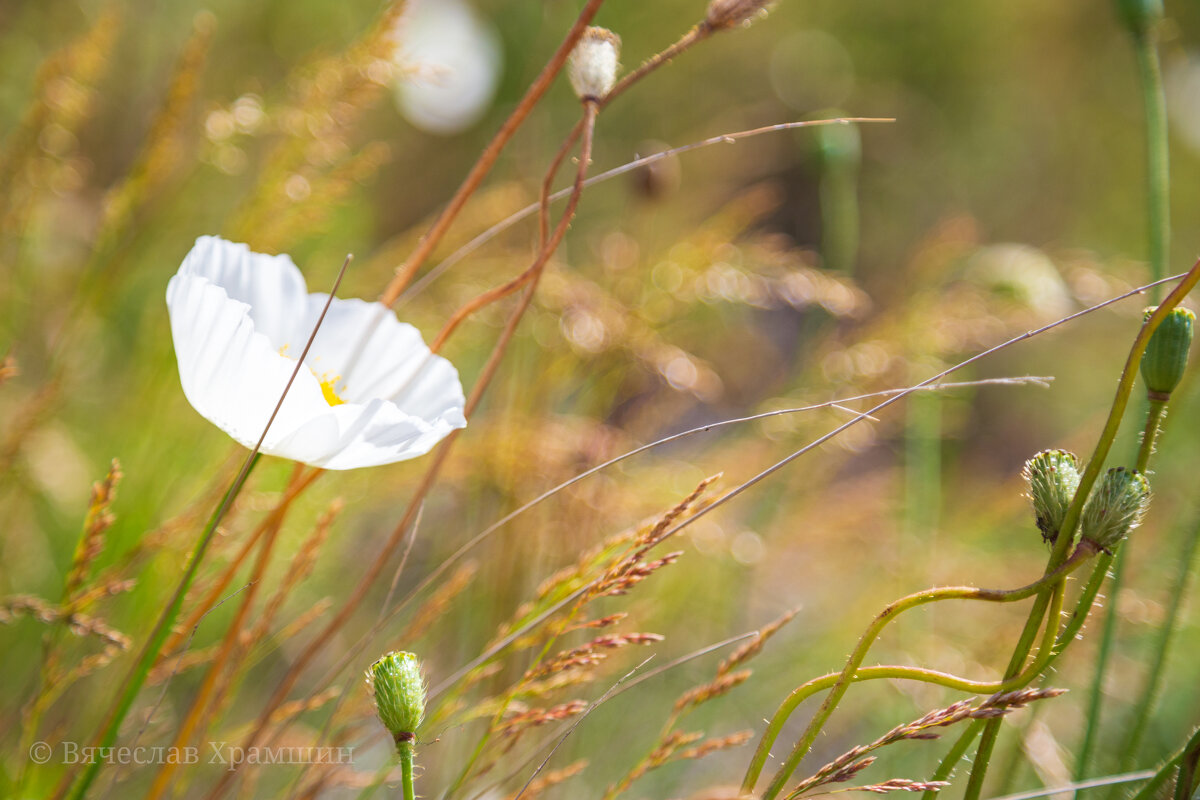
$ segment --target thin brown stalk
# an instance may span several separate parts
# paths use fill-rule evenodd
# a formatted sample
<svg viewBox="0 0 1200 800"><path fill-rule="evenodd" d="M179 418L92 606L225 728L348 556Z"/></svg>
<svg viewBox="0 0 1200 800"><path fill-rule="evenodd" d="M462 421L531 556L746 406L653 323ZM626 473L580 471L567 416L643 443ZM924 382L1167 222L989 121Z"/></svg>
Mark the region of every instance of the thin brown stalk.
<svg viewBox="0 0 1200 800"><path fill-rule="evenodd" d="M274 713L283 703L304 670L330 639L342 629L352 616L399 546L414 519L425 497L439 476L441 468L460 432L454 430L438 447L402 518L377 556L336 615L299 655L268 700L241 747L250 748L260 741ZM509 319L464 406L464 416L472 416L497 370L509 343L531 300L538 281L532 280ZM574 192L553 237L536 259L544 264L565 235L578 204L590 156L591 133L584 140ZM226 772L207 797L217 798L226 794L237 774L236 768Z"/></svg>
<svg viewBox="0 0 1200 800"><path fill-rule="evenodd" d="M723 134L640 157L588 178L584 184L586 188L681 154L708 147L736 142L740 140L768 133L832 125L857 124L895 122L893 118L839 117L829 119L786 122L762 127ZM452 253L407 290L401 299L408 300L414 296L451 268L500 234L539 210L541 206L539 201L526 206L475 236ZM552 202L568 197L573 188L567 187L550 194L548 199Z"/></svg>
<svg viewBox="0 0 1200 800"><path fill-rule="evenodd" d="M211 664L186 716L179 727L172 748L181 751L186 747L191 738L202 726L206 709L215 689L217 681L237 641L245 623L264 574L282 523L283 518L280 514L266 533L240 606L228 628L220 648ZM157 800L167 789L173 775L180 762L168 759L161 766L155 779L146 796L150 800Z"/></svg>
<svg viewBox="0 0 1200 800"><path fill-rule="evenodd" d="M623 76L604 97L597 101L601 110L639 81L657 69L708 37L716 30L705 21L695 26L668 47L645 60L639 67ZM541 239L545 241L548 199L550 195L550 184L556 169L548 174L543 190L539 220L540 224ZM556 157L555 166L559 163L583 133L584 123L581 119L566 137Z"/></svg>
<svg viewBox="0 0 1200 800"><path fill-rule="evenodd" d="M524 286L538 279L550 257L556 250L566 232L566 226L560 224L550 238L541 238L539 256L524 272L504 284L482 293L456 310L437 335L430 346L432 352L438 352L455 329L471 314L515 292ZM586 162L590 159L592 134L598 109L595 102L585 102L582 123L584 127L584 140L581 147L581 167L586 170ZM566 149L559 149L543 184L541 228L544 234L547 224L549 187L553 177L565 155ZM569 221L573 216L582 188L582 177L577 177L573 203L569 203L562 219ZM582 169L577 175L584 175Z"/></svg>
<svg viewBox="0 0 1200 800"><path fill-rule="evenodd" d="M588 760L579 760L563 768L548 772L543 776L531 781L521 790L509 796L508 800L517 800L521 797L533 798L544 792L545 790L579 774L588 764Z"/></svg>
<svg viewBox="0 0 1200 800"><path fill-rule="evenodd" d="M554 54L482 153L456 192L416 249L399 269L380 296L380 301L385 305L391 306L408 285L445 234L469 198L482 182L496 161L500 153L550 86L604 0L589 0Z"/></svg>
<svg viewBox="0 0 1200 800"><path fill-rule="evenodd" d="M317 521L312 532L302 545L293 559L277 590L268 601L251 632L247 647L252 647L264 638L280 609L292 590L310 573L333 522L345 506L342 500L335 499Z"/></svg>
<svg viewBox="0 0 1200 800"><path fill-rule="evenodd" d="M343 507L342 501L337 498L317 521L312 532L291 562L275 593L269 598L252 628L239 636L236 646L228 661L228 667L219 679L211 701L208 716L212 718L224 713L236 691L238 678L244 676L247 668L257 662L250 659L246 667L241 666L266 637L279 611L296 586L310 573L321 547L327 536L330 526ZM290 624L287 631L281 632L280 638L286 640L290 634L301 630L306 624L303 616ZM309 611L322 608L320 604Z"/></svg>
<svg viewBox="0 0 1200 800"><path fill-rule="evenodd" d="M168 638L161 652L160 661L168 654L176 650L200 620L224 595L240 567L261 536L283 518L296 498L312 484L324 471L315 467L302 476L302 465L297 464L297 468L278 503L259 524L245 541L233 560L206 593L202 601L196 604L192 612Z"/></svg>

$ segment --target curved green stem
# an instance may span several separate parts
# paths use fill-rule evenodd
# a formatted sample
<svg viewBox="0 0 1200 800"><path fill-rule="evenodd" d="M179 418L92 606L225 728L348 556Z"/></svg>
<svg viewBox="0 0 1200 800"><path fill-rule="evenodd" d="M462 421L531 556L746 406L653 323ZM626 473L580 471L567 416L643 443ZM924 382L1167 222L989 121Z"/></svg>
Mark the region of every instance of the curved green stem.
<svg viewBox="0 0 1200 800"><path fill-rule="evenodd" d="M903 612L933 602L958 599L1008 603L1028 598L1048 587L1061 586L1063 578L1095 553L1090 547L1081 547L1059 570L1030 585L1012 590L997 590L968 587L947 587L924 590L895 601L877 615L860 638L858 644L840 673L816 679L798 687L786 698L771 720L747 769L742 786L743 792L752 792L775 742L788 718L805 699L826 688L832 689L787 760L777 772L762 799L769 800L777 795L808 751L819 732L852 682L874 676L873 670L894 668L860 668L865 656L886 625ZM941 685L965 691L1007 691L1006 684L971 682L931 671L918 671L923 674L938 675ZM1057 630L1056 626L1048 626L1045 644L1033 665L1041 669L1040 662L1051 658ZM1061 606L1062 591L1053 592ZM898 677L890 673L878 677Z"/></svg>
<svg viewBox="0 0 1200 800"><path fill-rule="evenodd" d="M1098 478L1117 435L1121 421L1127 408L1142 356L1151 336L1161 322L1200 281L1200 262L1199 260L1146 320L1139 331L1128 355L1107 420L1082 476L1077 491L1064 519L1047 564L1047 572L1055 571L1064 560L1080 519L1084 502ZM991 755L1000 729L999 719L986 722L964 796L964 800L979 800ZM1006 677L1016 674L1027 657L1048 604L1047 593L1038 596L1013 654Z"/></svg>
<svg viewBox="0 0 1200 800"><path fill-rule="evenodd" d="M1134 32L1134 42L1146 133L1145 146L1147 177L1147 194L1148 254L1152 275L1165 275L1170 236L1169 213L1169 154L1166 113L1161 72L1153 27ZM1085 733L1075 765L1075 776L1078 781L1086 776L1099 731L1103 684L1115 635L1117 615L1111 609L1105 620L1090 696ZM1165 403L1152 399L1138 458L1139 469L1144 470L1151 453ZM1123 580L1126 557L1122 552L1116 562L1111 593L1115 601ZM1156 300L1159 293L1157 288L1151 296Z"/></svg>

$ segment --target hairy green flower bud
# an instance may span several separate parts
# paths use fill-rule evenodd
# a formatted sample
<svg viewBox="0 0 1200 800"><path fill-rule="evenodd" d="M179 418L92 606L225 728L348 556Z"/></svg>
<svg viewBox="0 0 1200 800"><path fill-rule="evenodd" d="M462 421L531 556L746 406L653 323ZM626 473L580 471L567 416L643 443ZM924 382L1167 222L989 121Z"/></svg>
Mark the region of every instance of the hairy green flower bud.
<svg viewBox="0 0 1200 800"><path fill-rule="evenodd" d="M1081 522L1082 538L1093 543L1106 553L1110 553L1129 533L1141 523L1150 501L1150 486L1144 475L1138 471L1117 467L1109 470L1101 482L1088 499L1083 511Z"/></svg>
<svg viewBox="0 0 1200 800"><path fill-rule="evenodd" d="M1152 398L1165 400L1179 383L1186 368L1193 335L1195 315L1190 309L1174 308L1162 321L1151 337L1141 361L1141 373ZM1146 320L1153 313L1153 309L1145 309Z"/></svg>
<svg viewBox="0 0 1200 800"><path fill-rule="evenodd" d="M1074 454L1061 450L1046 450L1037 454L1026 462L1023 472L1028 488L1028 496L1032 502L1038 527L1045 541L1052 542L1056 539L1066 513L1079 484L1078 458Z"/></svg>
<svg viewBox="0 0 1200 800"><path fill-rule="evenodd" d="M1120 20L1130 32L1136 36L1142 36L1152 28L1163 17L1163 7L1162 0L1116 0L1116 7Z"/></svg>
<svg viewBox="0 0 1200 800"><path fill-rule="evenodd" d="M420 662L416 655L406 652L390 652L374 662L366 674L368 686L372 692L380 720L397 741L412 741L416 730L423 718L426 701L426 687L420 671Z"/></svg>

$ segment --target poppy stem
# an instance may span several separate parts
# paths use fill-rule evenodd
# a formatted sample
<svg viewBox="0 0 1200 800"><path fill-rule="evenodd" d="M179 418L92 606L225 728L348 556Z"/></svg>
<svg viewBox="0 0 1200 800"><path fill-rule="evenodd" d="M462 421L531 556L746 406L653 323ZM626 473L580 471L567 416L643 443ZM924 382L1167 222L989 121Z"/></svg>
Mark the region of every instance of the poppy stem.
<svg viewBox="0 0 1200 800"><path fill-rule="evenodd" d="M172 627L201 562L219 524L240 492L253 468L259 461L260 455L256 450L247 458L237 476L214 511L201 535L175 592L157 622L132 669L126 677L119 695L109 712L101 732L94 738L94 745L103 748L111 747L115 742L121 725L152 668L157 661L163 645ZM93 758L69 797L73 800L78 800L85 796L105 760Z"/></svg>
<svg viewBox="0 0 1200 800"><path fill-rule="evenodd" d="M261 458L260 450L287 395L306 358L353 257L347 255L322 310L287 382L256 444L204 529L174 594L156 624L136 663L126 678L119 696L110 710L94 744L100 747L111 747L115 741L122 723L159 656L218 525L243 487L251 471ZM90 762L71 795L71 800L81 800L86 794L104 762L102 758ZM58 795L67 789L70 784L60 785Z"/></svg>

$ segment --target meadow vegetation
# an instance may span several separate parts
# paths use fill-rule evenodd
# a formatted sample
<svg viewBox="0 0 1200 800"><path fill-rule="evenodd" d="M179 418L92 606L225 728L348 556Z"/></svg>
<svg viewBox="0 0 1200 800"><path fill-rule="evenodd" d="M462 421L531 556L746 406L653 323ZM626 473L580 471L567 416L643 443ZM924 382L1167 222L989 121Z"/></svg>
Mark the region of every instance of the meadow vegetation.
<svg viewBox="0 0 1200 800"><path fill-rule="evenodd" d="M1076 784L1076 796L1193 799L1200 788L1200 613L1194 600L1200 488L1188 462L1200 442L1200 385L1188 363L1200 222L1200 6L1151 0L918 4L739 0L363 0L268 3L56 0L0 6L0 646L0 790L8 797L412 797L450 798L585 797L795 798L851 789L977 798ZM253 454L200 415L184 396L164 293L196 239L207 234L293 258L312 291L382 301L459 371L466 428L443 430L429 453L359 470ZM432 57L439 25L459 25L447 46L472 84Z"/></svg>

